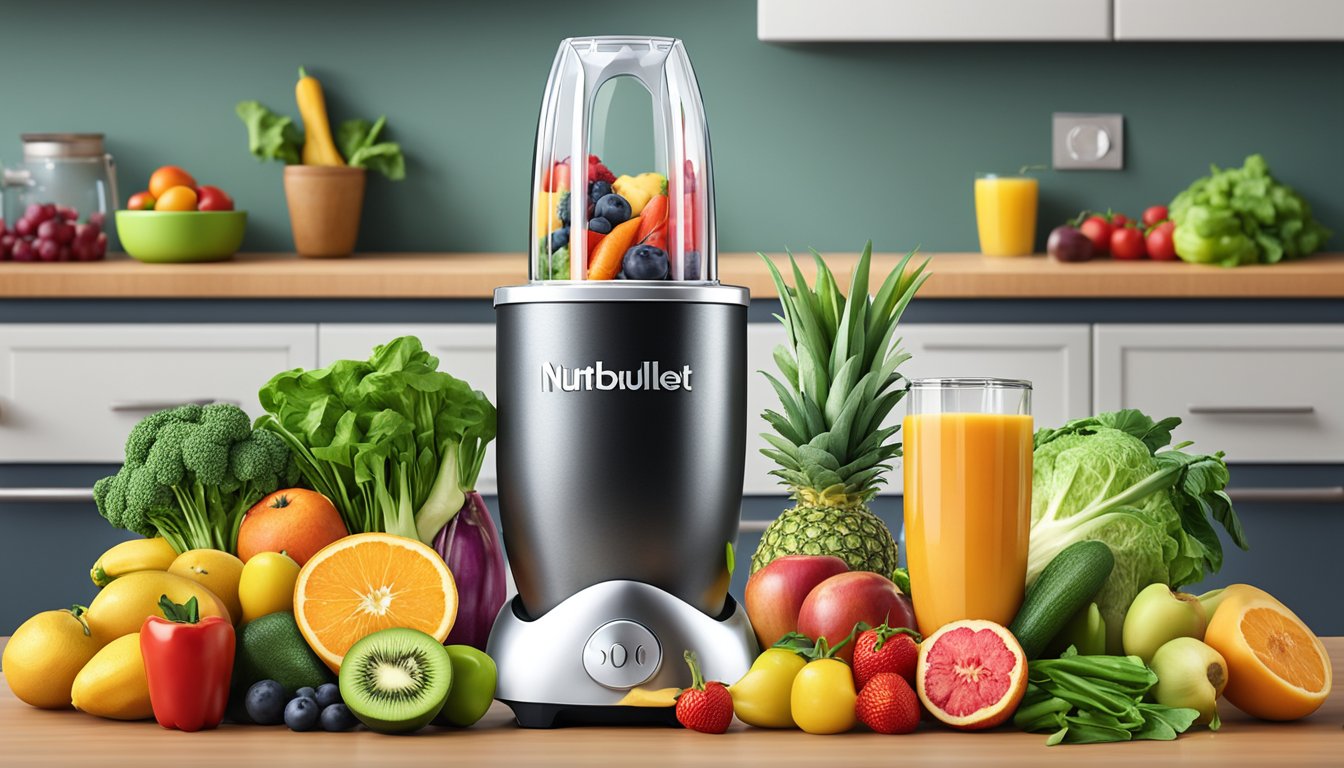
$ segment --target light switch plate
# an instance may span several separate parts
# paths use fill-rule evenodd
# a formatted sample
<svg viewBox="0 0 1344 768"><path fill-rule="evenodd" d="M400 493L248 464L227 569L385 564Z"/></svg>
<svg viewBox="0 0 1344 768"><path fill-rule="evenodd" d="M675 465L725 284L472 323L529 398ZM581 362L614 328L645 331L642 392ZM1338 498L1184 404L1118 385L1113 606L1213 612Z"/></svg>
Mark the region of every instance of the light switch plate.
<svg viewBox="0 0 1344 768"><path fill-rule="evenodd" d="M1053 168L1059 170L1084 169L1123 170L1124 144L1123 114L1084 113L1052 113L1052 146Z"/></svg>

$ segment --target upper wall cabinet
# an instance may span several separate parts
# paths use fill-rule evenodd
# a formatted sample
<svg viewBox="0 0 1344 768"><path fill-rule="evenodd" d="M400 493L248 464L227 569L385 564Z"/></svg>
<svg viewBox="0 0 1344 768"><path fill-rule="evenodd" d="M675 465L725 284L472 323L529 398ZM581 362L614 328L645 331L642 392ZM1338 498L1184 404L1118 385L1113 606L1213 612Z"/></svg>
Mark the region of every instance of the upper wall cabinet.
<svg viewBox="0 0 1344 768"><path fill-rule="evenodd" d="M1013 41L1205 41L1344 40L1344 0L1098 0L826 0L758 0L758 39L769 42L864 42L903 41L918 42Z"/></svg>
<svg viewBox="0 0 1344 768"><path fill-rule="evenodd" d="M770 42L868 41L1106 41L1111 37L1111 0L826 0L758 0L758 39Z"/></svg>

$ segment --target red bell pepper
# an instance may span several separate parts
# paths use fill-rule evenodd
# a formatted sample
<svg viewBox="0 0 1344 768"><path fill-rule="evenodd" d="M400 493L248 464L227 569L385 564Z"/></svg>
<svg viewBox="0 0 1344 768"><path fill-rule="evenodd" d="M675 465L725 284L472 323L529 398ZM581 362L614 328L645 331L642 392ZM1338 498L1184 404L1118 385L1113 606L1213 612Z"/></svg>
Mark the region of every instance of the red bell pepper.
<svg viewBox="0 0 1344 768"><path fill-rule="evenodd" d="M236 642L234 630L228 620L218 617L200 618L196 598L192 597L185 605L174 604L165 594L158 602L166 618L151 616L141 625L140 642L147 676L152 708L156 719L163 728L190 731L216 728L223 718L228 699Z"/></svg>

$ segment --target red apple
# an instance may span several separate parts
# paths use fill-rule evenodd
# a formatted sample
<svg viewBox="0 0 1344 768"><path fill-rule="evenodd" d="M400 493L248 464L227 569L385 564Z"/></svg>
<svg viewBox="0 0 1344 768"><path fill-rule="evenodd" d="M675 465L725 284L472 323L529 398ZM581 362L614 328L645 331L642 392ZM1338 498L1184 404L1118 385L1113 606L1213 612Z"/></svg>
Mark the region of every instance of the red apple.
<svg viewBox="0 0 1344 768"><path fill-rule="evenodd" d="M885 623L892 627L916 628L915 617L909 601L891 580L879 574L865 571L854 571L829 577L814 588L803 602L797 619L797 631L811 638L824 637L832 647L846 638L860 621L875 626ZM852 660L853 646L851 642L835 655L847 661Z"/></svg>
<svg viewBox="0 0 1344 768"><path fill-rule="evenodd" d="M197 211L234 211L234 202L230 196L218 187L209 185L202 185L196 188L198 198Z"/></svg>
<svg viewBox="0 0 1344 768"><path fill-rule="evenodd" d="M745 588L744 599L749 618L763 650L768 648L785 635L796 630L799 611L808 595L819 584L833 576L847 572L849 568L841 558L832 556L789 555L775 559L750 577Z"/></svg>

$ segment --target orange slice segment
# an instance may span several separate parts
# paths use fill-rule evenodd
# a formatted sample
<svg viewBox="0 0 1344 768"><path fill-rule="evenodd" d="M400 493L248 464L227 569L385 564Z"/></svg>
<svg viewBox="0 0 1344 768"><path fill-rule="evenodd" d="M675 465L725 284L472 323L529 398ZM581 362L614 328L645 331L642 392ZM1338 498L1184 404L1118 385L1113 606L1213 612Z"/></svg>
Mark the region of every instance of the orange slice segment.
<svg viewBox="0 0 1344 768"><path fill-rule="evenodd" d="M451 630L457 614L458 596L452 575L438 552L418 541L383 533L366 533L345 537L320 550L304 565L295 584L294 611L298 627L312 649L333 670L338 670L345 653L359 640L376 631L392 627L420 630L443 642Z"/></svg>

